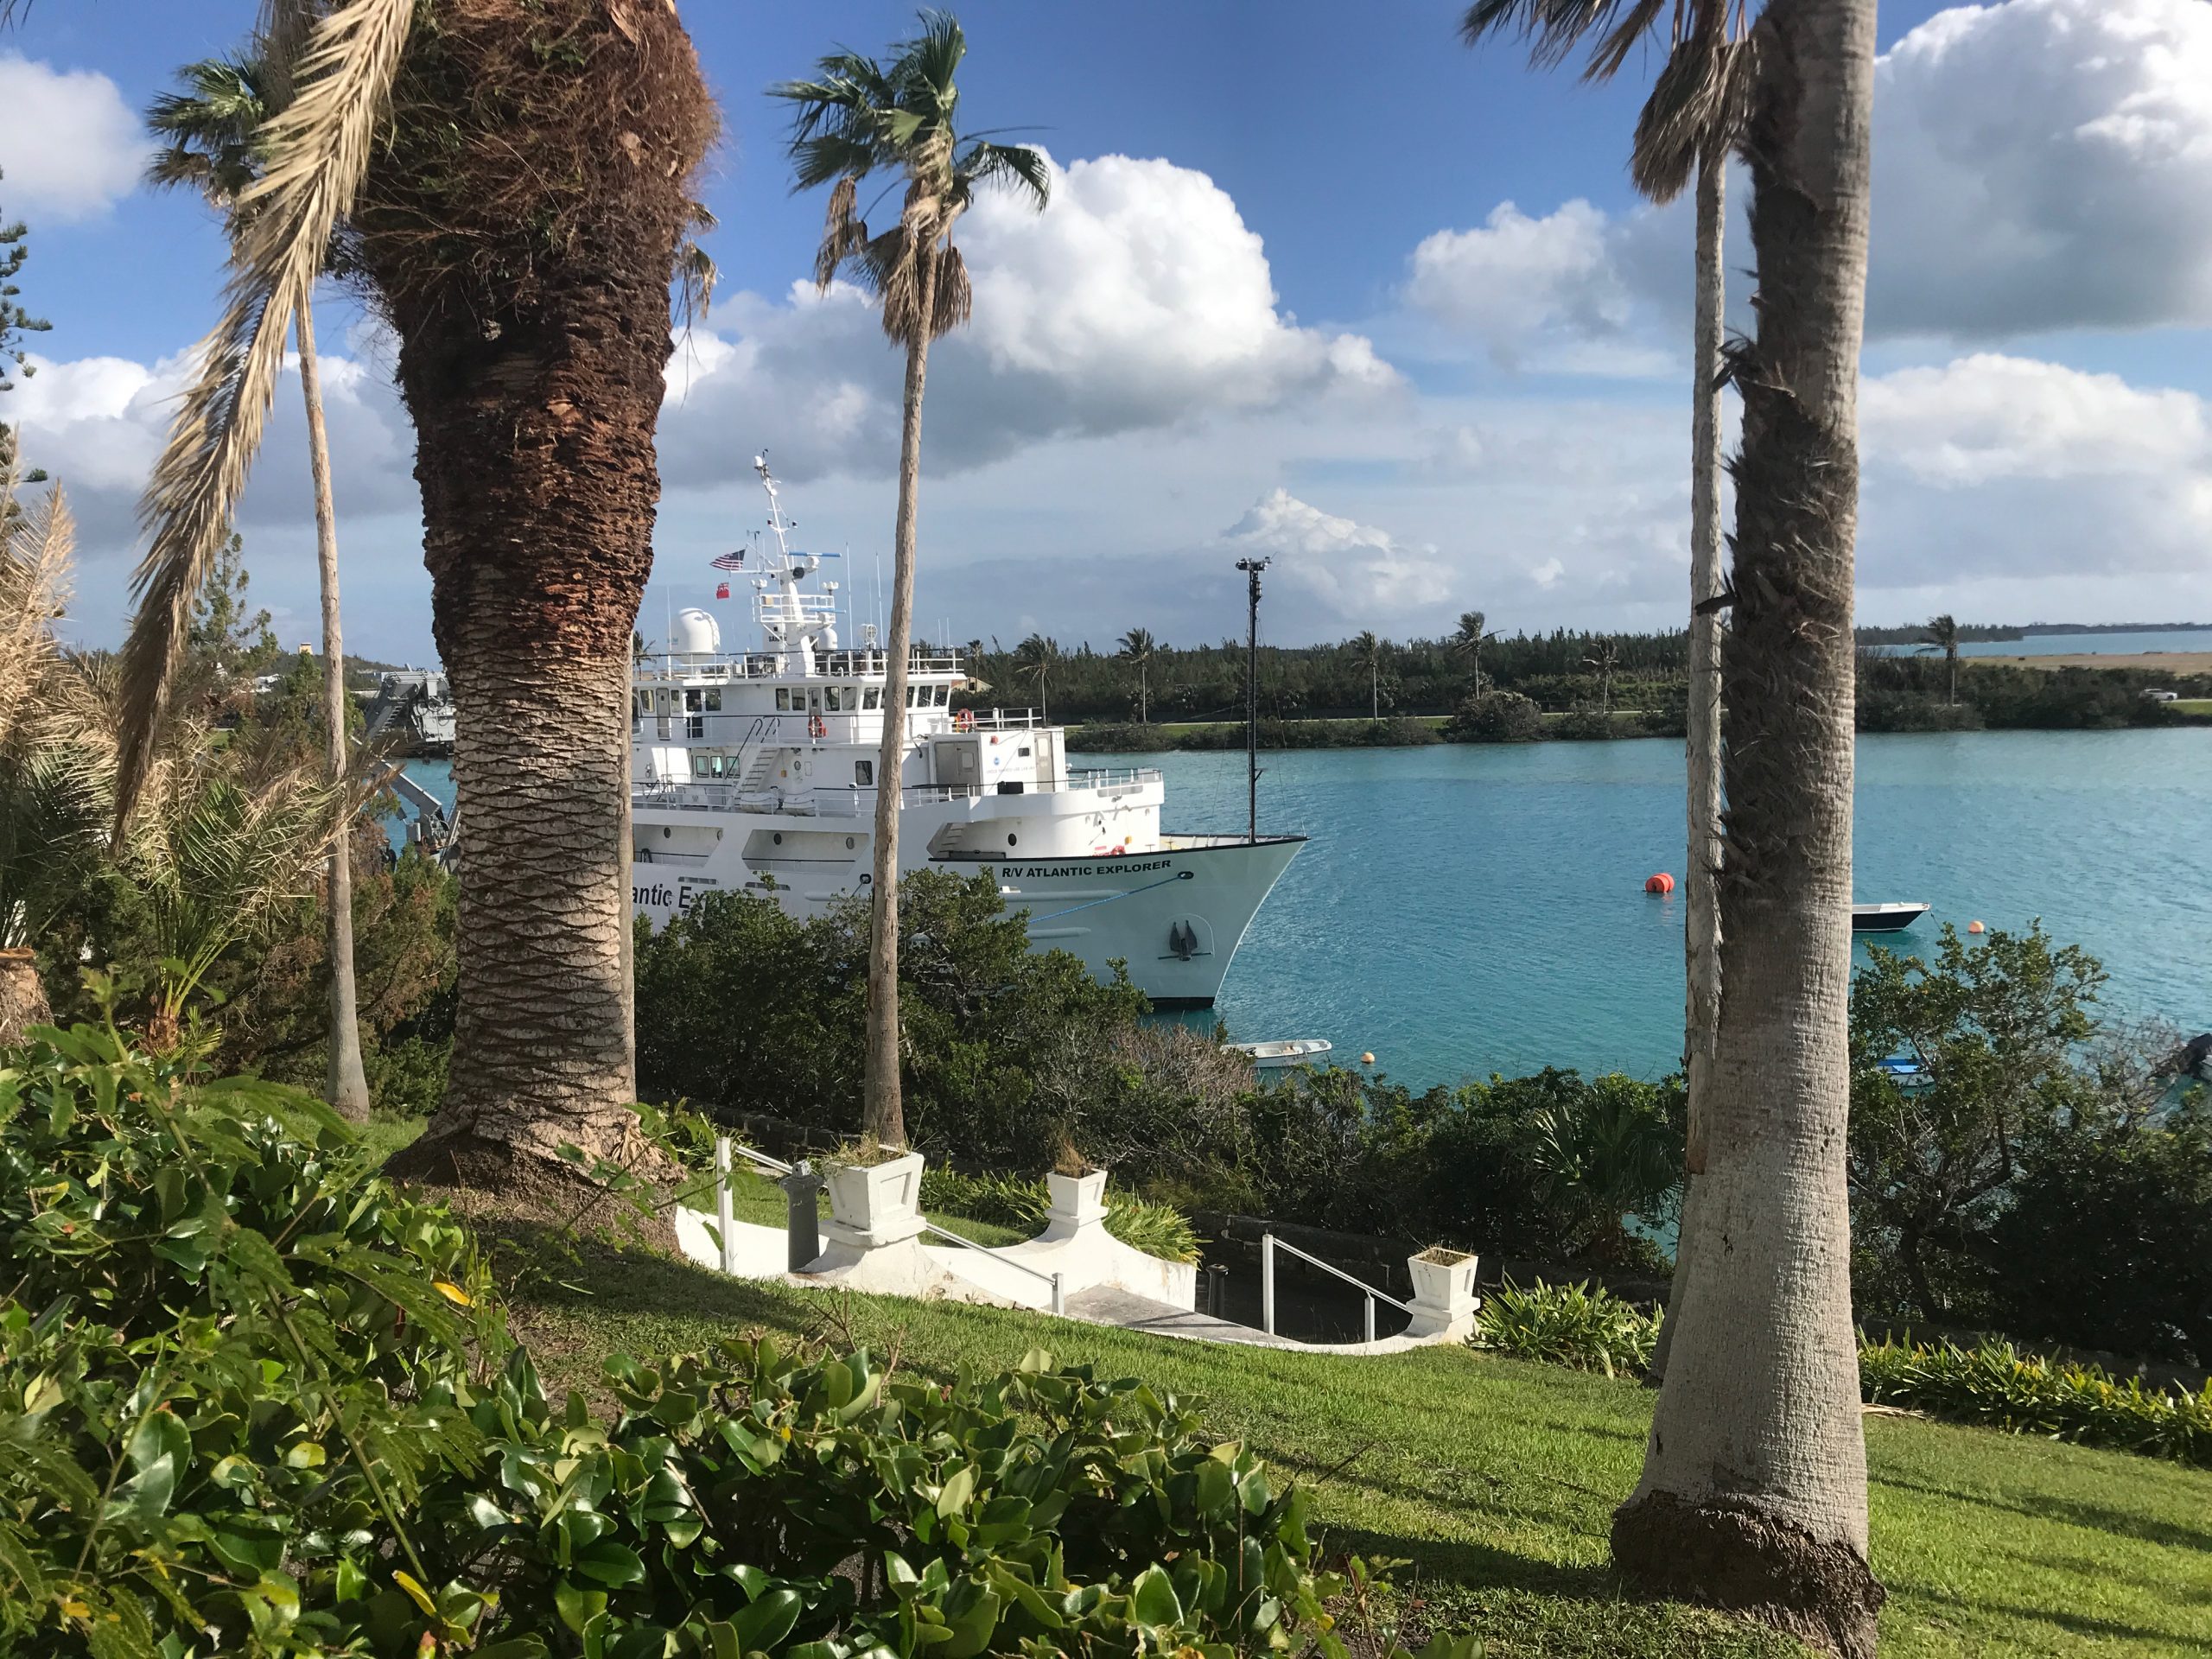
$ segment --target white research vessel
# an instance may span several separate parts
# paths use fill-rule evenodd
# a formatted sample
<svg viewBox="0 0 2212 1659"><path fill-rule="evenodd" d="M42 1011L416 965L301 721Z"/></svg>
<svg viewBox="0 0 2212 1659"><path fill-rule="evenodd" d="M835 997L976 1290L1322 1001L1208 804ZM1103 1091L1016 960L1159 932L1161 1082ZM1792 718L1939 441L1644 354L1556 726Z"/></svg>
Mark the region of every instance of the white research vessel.
<svg viewBox="0 0 2212 1659"><path fill-rule="evenodd" d="M712 890L771 896L790 913L805 917L868 887L888 657L868 630L856 649L839 643L835 582L808 588L822 560L792 550L765 457L754 461L769 496L772 546L749 573L762 642L759 651L724 654L715 617L702 608L678 613L663 652L638 661L632 702L633 903L658 926ZM1026 910L1033 945L1071 951L1102 978L1116 958L1156 1007L1211 1005L1251 919L1306 838L1162 832L1163 777L1157 769L1071 770L1065 731L1029 711L953 709L952 695L972 683L954 652L917 645L910 659L900 778L899 868L992 873L1008 910ZM744 569L741 554L716 563Z"/></svg>

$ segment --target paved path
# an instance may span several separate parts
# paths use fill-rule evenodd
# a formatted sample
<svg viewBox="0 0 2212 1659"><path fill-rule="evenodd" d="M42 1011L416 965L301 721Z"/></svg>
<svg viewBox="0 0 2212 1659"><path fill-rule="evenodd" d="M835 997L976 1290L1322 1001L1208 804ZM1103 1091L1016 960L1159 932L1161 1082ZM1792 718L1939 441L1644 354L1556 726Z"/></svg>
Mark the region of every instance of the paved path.
<svg viewBox="0 0 2212 1659"><path fill-rule="evenodd" d="M1065 1304L1068 1316L1090 1322L1193 1339L1284 1348L1300 1348L1307 1345L1254 1328L1185 1308L1179 1308L1110 1287L1095 1287L1070 1296Z"/></svg>

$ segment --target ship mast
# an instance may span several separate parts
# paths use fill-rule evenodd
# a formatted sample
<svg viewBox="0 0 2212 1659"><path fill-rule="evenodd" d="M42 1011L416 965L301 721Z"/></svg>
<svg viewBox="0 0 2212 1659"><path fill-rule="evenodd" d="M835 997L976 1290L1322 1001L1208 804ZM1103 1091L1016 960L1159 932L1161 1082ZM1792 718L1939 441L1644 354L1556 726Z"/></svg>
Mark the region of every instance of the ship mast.
<svg viewBox="0 0 2212 1659"><path fill-rule="evenodd" d="M1257 843L1257 782L1260 772L1256 760L1256 723L1257 702L1256 660L1257 615L1262 590L1261 574L1271 562L1268 557L1239 559L1236 568L1248 574L1249 616L1247 694L1248 713L1248 842Z"/></svg>

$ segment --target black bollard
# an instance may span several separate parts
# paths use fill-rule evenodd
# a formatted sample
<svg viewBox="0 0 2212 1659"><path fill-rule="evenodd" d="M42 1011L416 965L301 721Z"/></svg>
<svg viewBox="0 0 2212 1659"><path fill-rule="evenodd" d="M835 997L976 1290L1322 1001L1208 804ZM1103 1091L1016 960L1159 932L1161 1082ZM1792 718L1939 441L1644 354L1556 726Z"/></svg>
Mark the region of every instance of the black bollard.
<svg viewBox="0 0 2212 1659"><path fill-rule="evenodd" d="M818 1195L825 1183L823 1178L812 1172L810 1162L801 1160L791 1173L779 1179L778 1184L787 1195L788 1270L803 1273L822 1253L818 1221Z"/></svg>

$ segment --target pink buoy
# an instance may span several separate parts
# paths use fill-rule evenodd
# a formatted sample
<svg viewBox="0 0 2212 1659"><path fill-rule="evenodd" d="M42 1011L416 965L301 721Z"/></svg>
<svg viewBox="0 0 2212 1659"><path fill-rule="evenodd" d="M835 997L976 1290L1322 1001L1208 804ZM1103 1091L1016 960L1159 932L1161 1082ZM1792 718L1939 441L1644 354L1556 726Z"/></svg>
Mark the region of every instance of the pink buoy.
<svg viewBox="0 0 2212 1659"><path fill-rule="evenodd" d="M1675 879L1669 874L1662 872L1649 875L1644 884L1644 890L1647 893L1663 894L1673 893L1675 886Z"/></svg>
<svg viewBox="0 0 2212 1659"><path fill-rule="evenodd" d="M1987 931L1985 925L1980 919L1974 919L1969 923L1967 932L1971 935L1979 935L1983 934Z"/></svg>

